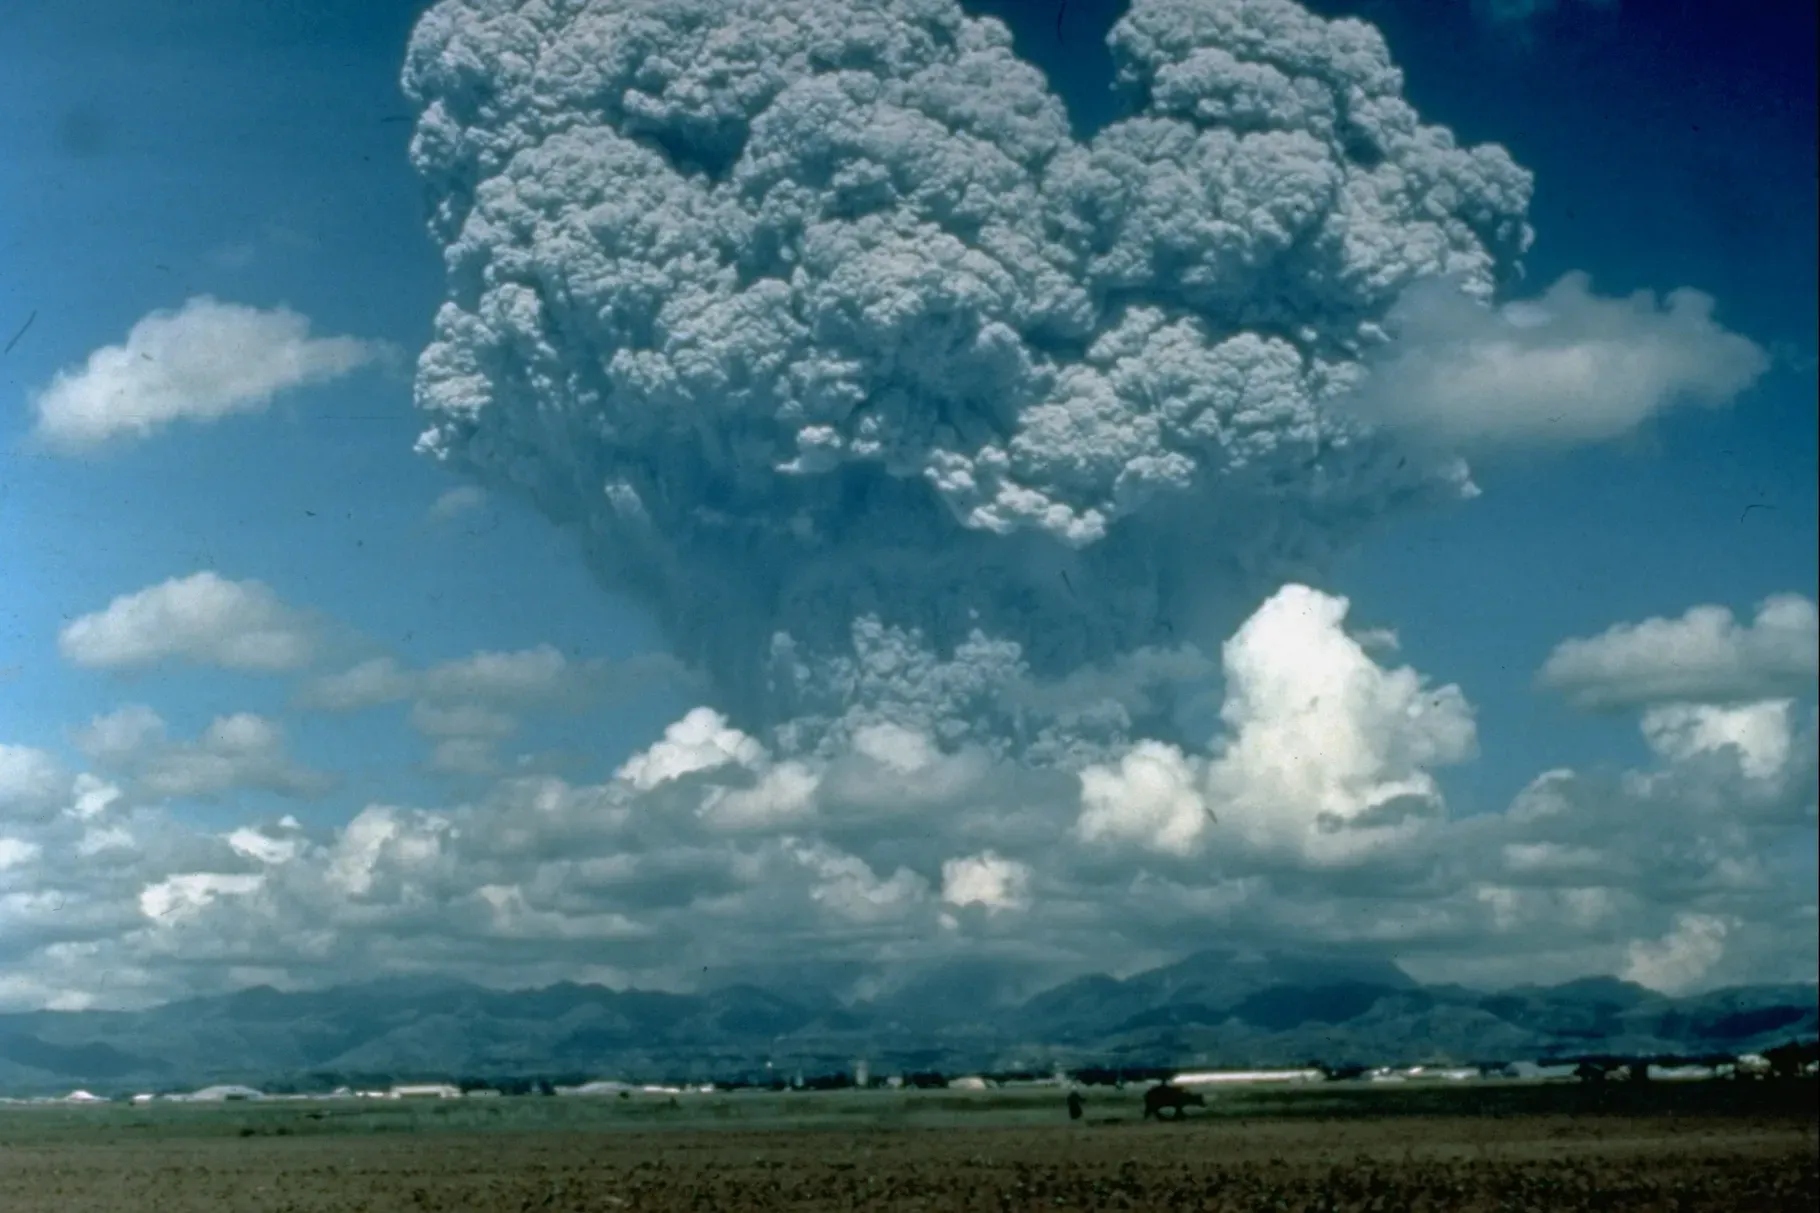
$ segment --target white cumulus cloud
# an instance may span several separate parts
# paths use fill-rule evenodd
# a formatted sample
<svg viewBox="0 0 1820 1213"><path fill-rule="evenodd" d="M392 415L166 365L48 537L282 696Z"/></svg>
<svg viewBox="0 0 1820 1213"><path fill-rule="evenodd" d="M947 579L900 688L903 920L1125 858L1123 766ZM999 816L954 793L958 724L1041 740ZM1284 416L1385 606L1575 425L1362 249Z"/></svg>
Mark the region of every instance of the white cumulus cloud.
<svg viewBox="0 0 1820 1213"><path fill-rule="evenodd" d="M318 629L311 617L285 604L268 586L254 580L232 581L206 570L117 597L101 610L78 618L64 627L59 636L60 651L73 663L90 668L129 669L174 659L252 673L280 673L297 669L311 662L318 642Z"/></svg>
<svg viewBox="0 0 1820 1213"><path fill-rule="evenodd" d="M239 854L265 865L279 865L296 859L305 853L308 844L296 819L287 815L271 825L238 827L224 835L228 845Z"/></svg>
<svg viewBox="0 0 1820 1213"><path fill-rule="evenodd" d="M1028 905L1031 871L1027 864L1001 857L990 850L979 854L945 860L942 866L942 901L955 906L979 905L991 913L1024 908Z"/></svg>
<svg viewBox="0 0 1820 1213"><path fill-rule="evenodd" d="M1201 772L1176 746L1148 740L1135 745L1112 766L1095 765L1080 772L1082 810L1076 828L1085 842L1134 841L1163 852L1184 856L1198 847L1207 829L1209 813Z"/></svg>
<svg viewBox="0 0 1820 1213"><path fill-rule="evenodd" d="M118 766L131 761L150 747L164 743L166 727L162 717L147 705L131 704L93 718L73 735L76 744L88 758L103 767Z"/></svg>
<svg viewBox="0 0 1820 1213"><path fill-rule="evenodd" d="M864 860L820 842L792 844L796 860L813 874L808 894L814 903L838 919L852 924L867 925L899 920L927 902L930 885L922 876L901 866L888 877L882 877Z"/></svg>
<svg viewBox="0 0 1820 1213"><path fill-rule="evenodd" d="M385 355L385 345L349 337L312 337L308 319L284 306L265 310L198 295L174 311L153 311L134 324L124 342L95 350L83 366L62 371L33 398L37 436L54 450L76 454L124 437L145 437L180 419L207 422L232 414L262 411L279 392L340 377Z"/></svg>
<svg viewBox="0 0 1820 1213"><path fill-rule="evenodd" d="M1433 687L1414 669L1382 667L1344 628L1348 600L1291 585L1268 600L1222 650L1228 687L1221 715L1230 733L1209 767L1208 785L1221 822L1258 842L1284 843L1335 855L1399 835L1442 809L1431 768L1465 761L1477 752L1473 713L1458 686Z"/></svg>
<svg viewBox="0 0 1820 1213"><path fill-rule="evenodd" d="M764 747L755 739L728 724L724 716L711 708L701 707L693 710L667 728L662 739L626 760L616 775L641 791L647 791L661 784L696 772L709 771L731 764L754 768L765 761Z"/></svg>
<svg viewBox="0 0 1820 1213"><path fill-rule="evenodd" d="M1650 748L1672 761L1685 762L1698 755L1732 751L1746 776L1766 780L1781 774L1790 760L1793 743L1792 701L1784 699L1737 706L1702 704L1671 704L1650 708L1642 717L1641 728Z"/></svg>
<svg viewBox="0 0 1820 1213"><path fill-rule="evenodd" d="M1562 692L1579 707L1596 710L1619 709L1672 701L1723 703L1811 693L1820 674L1820 624L1814 603L1799 594L1777 594L1762 601L1752 622L1740 623L1727 608L1715 605L1695 606L1677 619L1657 617L1637 623L1621 623L1594 637L1565 640L1552 652L1538 675L1539 684Z"/></svg>
<svg viewBox="0 0 1820 1213"><path fill-rule="evenodd" d="M257 874L197 872L174 875L146 886L139 895L139 907L146 918L165 924L172 924L194 915L220 897L243 897L258 891L264 878Z"/></svg>
<svg viewBox="0 0 1820 1213"><path fill-rule="evenodd" d="M1222 834L1240 844L1321 860L1340 860L1407 837L1444 808L1430 768L1464 761L1475 753L1476 731L1471 710L1457 686L1432 687L1411 668L1385 669L1344 628L1348 600L1292 584L1269 598L1223 647L1226 693L1220 714L1225 730L1205 759L1155 741L1139 743L1113 765L1095 765L1081 772L1082 811L1076 829L1086 842L1128 839L1162 852L1187 856Z"/></svg>
<svg viewBox="0 0 1820 1213"><path fill-rule="evenodd" d="M1493 307L1440 283L1418 284L1389 319L1397 338L1375 365L1360 402L1367 413L1463 450L1491 446L1564 446L1618 437L1671 406L1687 403L1711 407L1729 403L1769 368L1768 355L1756 344L1714 322L1712 298L1687 289L1670 292L1663 307L1646 291L1621 300L1594 295L1584 274L1569 274L1538 298Z"/></svg>

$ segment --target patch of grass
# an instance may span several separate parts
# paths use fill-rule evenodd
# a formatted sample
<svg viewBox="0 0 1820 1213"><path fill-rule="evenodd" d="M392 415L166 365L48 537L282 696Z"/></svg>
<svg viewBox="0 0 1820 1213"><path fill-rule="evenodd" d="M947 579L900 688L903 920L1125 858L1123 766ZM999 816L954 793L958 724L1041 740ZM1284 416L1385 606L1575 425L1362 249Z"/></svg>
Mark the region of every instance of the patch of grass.
<svg viewBox="0 0 1820 1213"><path fill-rule="evenodd" d="M424 1135L469 1132L660 1132L710 1129L832 1131L1038 1126L1067 1122L1062 1093L1054 1090L738 1092L619 1098L530 1096L440 1101L293 1101L91 1106L43 1105L0 1108L0 1147L55 1142L286 1136ZM1448 1086L1323 1084L1297 1089L1210 1091L1205 1108L1189 1109L1187 1121L1282 1120L1367 1121L1430 1117L1466 1117L1491 1121L1521 1117L1813 1117L1820 1102L1820 1084L1808 1079L1765 1083L1603 1084L1466 1083ZM1095 1126L1140 1122L1140 1089L1086 1088L1086 1123Z"/></svg>

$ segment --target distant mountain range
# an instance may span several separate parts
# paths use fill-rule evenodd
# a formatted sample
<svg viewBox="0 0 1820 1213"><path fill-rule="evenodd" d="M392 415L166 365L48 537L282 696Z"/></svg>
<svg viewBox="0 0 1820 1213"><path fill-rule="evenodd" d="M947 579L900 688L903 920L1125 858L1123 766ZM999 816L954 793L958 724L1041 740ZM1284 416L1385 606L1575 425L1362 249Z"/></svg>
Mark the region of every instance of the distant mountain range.
<svg viewBox="0 0 1820 1213"><path fill-rule="evenodd" d="M991 973L974 965L938 970L877 1001L851 1004L798 984L784 990L742 984L698 994L623 991L566 983L535 990L500 991L447 980L394 979L293 994L262 987L137 1011L41 1011L0 1015L0 1094L185 1089L211 1082L323 1084L523 1076L696 1080L827 1074L866 1057L875 1076L897 1071L1041 1070L1064 1066L1230 1066L1467 1063L1592 1054L1635 1056L1753 1051L1820 1033L1820 999L1814 985L1749 986L1675 999L1611 977L1491 992L1418 983L1390 962L1322 954L1243 954L1215 949L1121 980L1103 975L1080 977L1020 1001L985 998Z"/></svg>

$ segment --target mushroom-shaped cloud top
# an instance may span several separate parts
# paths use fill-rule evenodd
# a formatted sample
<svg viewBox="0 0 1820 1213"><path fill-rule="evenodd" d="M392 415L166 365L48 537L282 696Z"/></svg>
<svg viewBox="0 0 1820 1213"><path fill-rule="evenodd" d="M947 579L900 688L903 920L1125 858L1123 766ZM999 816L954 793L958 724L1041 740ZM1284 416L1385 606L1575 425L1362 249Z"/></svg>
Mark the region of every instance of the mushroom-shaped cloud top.
<svg viewBox="0 0 1820 1213"><path fill-rule="evenodd" d="M449 283L416 379L427 450L491 486L517 491L582 535L604 579L650 606L681 655L704 665L734 717L763 726L850 701L880 664L935 662L952 683L956 648L1049 676L1230 628L1285 576L1309 576L1336 546L1397 505L1470 491L1462 464L1398 447L1345 407L1396 299L1414 281L1446 277L1486 299L1526 247L1529 176L1498 147L1461 148L1400 99L1401 77L1370 25L1318 19L1288 0L1136 0L1110 36L1127 114L1084 141L1071 134L1062 105L996 20L968 18L953 0L440 0L416 28L403 81L420 114L412 146Z"/></svg>

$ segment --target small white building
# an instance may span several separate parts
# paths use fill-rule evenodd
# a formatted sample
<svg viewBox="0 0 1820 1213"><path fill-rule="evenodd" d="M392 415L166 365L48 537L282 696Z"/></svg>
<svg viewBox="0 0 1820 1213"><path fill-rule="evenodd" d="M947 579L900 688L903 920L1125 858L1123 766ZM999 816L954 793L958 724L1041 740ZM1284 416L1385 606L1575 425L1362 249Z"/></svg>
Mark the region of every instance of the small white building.
<svg viewBox="0 0 1820 1213"><path fill-rule="evenodd" d="M89 1104L110 1102L105 1098L94 1094L86 1090L78 1089L72 1091L63 1098L63 1102L75 1104Z"/></svg>
<svg viewBox="0 0 1820 1213"><path fill-rule="evenodd" d="M1283 1070L1213 1071L1189 1072L1176 1075L1170 1081L1174 1086L1198 1086L1223 1084L1300 1083L1324 1081L1325 1074L1317 1069Z"/></svg>
<svg viewBox="0 0 1820 1213"><path fill-rule="evenodd" d="M1479 1069L1462 1067L1456 1068L1416 1065L1397 1070L1391 1069L1380 1069L1373 1074L1393 1075L1409 1081L1461 1081L1480 1078Z"/></svg>
<svg viewBox="0 0 1820 1213"><path fill-rule="evenodd" d="M458 1086L448 1084L424 1083L426 1084L405 1084L395 1085L391 1088L390 1096L395 1099L448 1099L461 1097L461 1092Z"/></svg>
<svg viewBox="0 0 1820 1213"><path fill-rule="evenodd" d="M1527 1080L1570 1080L1575 1078L1577 1067L1572 1065L1541 1065L1531 1061L1515 1061L1506 1068L1512 1077Z"/></svg>
<svg viewBox="0 0 1820 1213"><path fill-rule="evenodd" d="M946 1084L949 1089L960 1090L987 1090L989 1085L985 1078L978 1076L964 1076L951 1079Z"/></svg>

